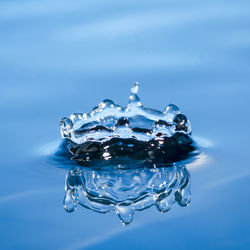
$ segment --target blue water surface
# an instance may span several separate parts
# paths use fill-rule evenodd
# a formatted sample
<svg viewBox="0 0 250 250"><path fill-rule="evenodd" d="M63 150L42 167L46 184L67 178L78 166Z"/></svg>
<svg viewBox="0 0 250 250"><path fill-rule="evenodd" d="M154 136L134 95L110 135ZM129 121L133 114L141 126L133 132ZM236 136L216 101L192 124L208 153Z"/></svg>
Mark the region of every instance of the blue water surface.
<svg viewBox="0 0 250 250"><path fill-rule="evenodd" d="M0 153L1 157L0 208L0 249L194 249L250 249L250 244L250 193L249 135L250 79L250 2L245 0L213 0L119 1L13 0L0 0L0 90L1 140ZM88 112L103 99L111 98L123 106L127 103L130 85L135 81L141 82L140 96L144 105L161 110L169 103L176 103L191 120L194 138L199 142L202 153L197 161L187 166L191 176L192 200L190 206L183 208L176 205L167 213L161 214L154 207L135 214L134 222L124 228L114 213L100 214L80 207L73 213L66 213L63 207L65 176L69 170L62 165L54 163L50 158L60 141L59 120L73 112Z"/></svg>

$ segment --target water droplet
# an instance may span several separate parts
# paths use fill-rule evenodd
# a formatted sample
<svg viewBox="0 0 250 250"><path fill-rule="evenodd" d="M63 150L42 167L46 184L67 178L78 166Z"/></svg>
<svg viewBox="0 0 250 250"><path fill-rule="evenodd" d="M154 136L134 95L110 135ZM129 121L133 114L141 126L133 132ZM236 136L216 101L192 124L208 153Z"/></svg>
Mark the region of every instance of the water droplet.
<svg viewBox="0 0 250 250"><path fill-rule="evenodd" d="M142 104L138 95L137 95L139 87L139 83L137 82L136 82L131 89L131 94L129 98L129 104L127 105L126 112L130 112L138 110L136 109L143 106L142 105Z"/></svg>
<svg viewBox="0 0 250 250"><path fill-rule="evenodd" d="M131 94L137 94L139 89L139 82L135 82L132 87L131 90Z"/></svg>
<svg viewBox="0 0 250 250"><path fill-rule="evenodd" d="M188 130L188 124L187 117L185 115L181 114L177 114L174 118L173 123L174 123L176 127L175 128L176 131L183 131L187 132Z"/></svg>
<svg viewBox="0 0 250 250"><path fill-rule="evenodd" d="M168 204L169 203L163 200L161 202L157 202L156 205L158 210L163 213L168 212L171 208L172 207Z"/></svg>
<svg viewBox="0 0 250 250"><path fill-rule="evenodd" d="M190 187L187 187L187 188L179 190L175 193L175 198L179 205L184 207L190 204L191 200L191 194Z"/></svg>
<svg viewBox="0 0 250 250"><path fill-rule="evenodd" d="M180 112L179 108L175 105L173 104L169 104L171 105L168 105L163 113L164 117L164 118L167 122L171 124L172 123L175 116L180 113Z"/></svg>
<svg viewBox="0 0 250 250"><path fill-rule="evenodd" d="M180 177L180 183L179 187L175 193L175 199L178 203L179 205L184 207L185 206L189 205L191 201L191 196L190 179L190 175L186 168L184 167L182 167L179 175Z"/></svg>
<svg viewBox="0 0 250 250"><path fill-rule="evenodd" d="M157 201L156 204L157 209L161 212L164 213L170 210L172 206L175 202L175 198L173 193L172 191L167 194L166 193L166 197L162 199Z"/></svg>
<svg viewBox="0 0 250 250"><path fill-rule="evenodd" d="M70 137L70 132L71 134L74 125L71 119L70 119L66 117L65 117L63 118L62 118L60 122L61 134L63 138L67 138Z"/></svg>
<svg viewBox="0 0 250 250"><path fill-rule="evenodd" d="M134 215L134 210L129 205L127 206L118 205L116 208L116 212L118 215L123 224L126 225L130 224L132 222Z"/></svg>
<svg viewBox="0 0 250 250"><path fill-rule="evenodd" d="M77 203L73 200L71 193L71 191L66 191L64 200L63 204L64 202L64 208L67 212L71 212L70 213L75 211L77 207Z"/></svg>

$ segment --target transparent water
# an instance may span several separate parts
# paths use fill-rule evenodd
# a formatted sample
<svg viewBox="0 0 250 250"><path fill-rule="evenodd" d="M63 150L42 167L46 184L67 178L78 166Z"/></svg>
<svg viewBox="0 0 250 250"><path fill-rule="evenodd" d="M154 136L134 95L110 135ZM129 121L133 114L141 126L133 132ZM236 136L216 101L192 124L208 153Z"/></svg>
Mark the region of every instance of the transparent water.
<svg viewBox="0 0 250 250"><path fill-rule="evenodd" d="M62 139L68 139L74 143L78 144L82 144L89 141L94 142L107 142L114 138L129 139L134 139L138 141L149 141L157 137L162 138L171 136L178 132L190 135L191 133L191 126L185 115L181 114L179 108L173 104L168 105L164 111L162 112L149 108L144 108L138 95L139 84L137 81L132 87L128 105L126 107L122 107L116 104L111 100L104 100L88 114L84 113L73 113L70 118L66 117L62 118L60 123ZM159 137L158 134L162 134Z"/></svg>
<svg viewBox="0 0 250 250"><path fill-rule="evenodd" d="M103 2L91 1L78 2L60 1L4 1L0 1L0 82L1 142L0 249L126 249L130 248L161 249L172 248L189 249L248 249L250 245L250 235L248 211L250 203L249 191L250 185L249 152L249 107L250 81L249 61L250 21L248 1L157 1L120 2L108 1ZM192 199L189 206L182 208L176 203L168 213L161 214L155 210L155 206L135 213L133 222L127 226L122 226L115 213L103 214L79 206L75 213L67 213L63 207L65 192L65 179L70 170L68 163L62 165L51 160L49 156L56 151L61 139L58 122L63 116L90 110L104 98L110 98L125 107L127 101L128 88L133 80L143 83L140 93L144 106L164 111L166 103L175 103L191 121L194 140L200 144L202 153L196 161L184 165L190 174Z"/></svg>
<svg viewBox="0 0 250 250"><path fill-rule="evenodd" d="M73 113L70 118L66 117L62 118L60 122L61 135L63 140L60 151L55 154L60 157L63 165L64 159L69 160L76 161L82 165L90 165L95 166L98 159L100 164L110 164L109 161L116 159L118 165L123 157L127 158L145 161L152 159L157 162L161 161L165 164L174 162L188 157L190 152L195 151L195 145L191 137L191 127L190 122L184 114L181 114L179 108L173 104L168 105L163 112L158 111L154 109L144 108L138 95L139 83L137 82L132 86L128 106L122 107L109 100L105 100L102 102L89 113ZM59 156L69 155L69 157L61 157Z"/></svg>
<svg viewBox="0 0 250 250"><path fill-rule="evenodd" d="M164 213L169 211L174 203L178 203L179 205L184 207L190 204L191 199L190 180L190 176L185 166L177 165L171 167L157 164L152 167L148 166L143 168L136 164L125 169L117 168L113 166L108 169L99 168L98 170L88 167L77 167L71 169L66 177L64 207L67 212L74 212L77 208L80 205L93 211L106 214L115 211L124 225L130 224L133 220L135 211L142 211L151 207L154 205L160 212Z"/></svg>

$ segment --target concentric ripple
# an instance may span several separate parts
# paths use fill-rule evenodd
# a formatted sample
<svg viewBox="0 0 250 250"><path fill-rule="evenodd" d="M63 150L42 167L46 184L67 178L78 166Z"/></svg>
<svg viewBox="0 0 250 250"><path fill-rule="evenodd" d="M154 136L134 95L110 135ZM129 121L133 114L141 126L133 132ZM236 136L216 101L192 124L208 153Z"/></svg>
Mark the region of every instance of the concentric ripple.
<svg viewBox="0 0 250 250"><path fill-rule="evenodd" d="M95 160L101 160L99 161L114 159L123 157L137 160L156 159L165 163L169 163L177 161L187 157L189 153L194 150L193 141L190 136L191 134L191 126L189 121L185 115L181 113L178 107L173 104L168 105L163 112L148 108L144 108L138 96L139 84L137 81L132 87L128 105L126 107L122 107L109 100L104 100L88 114L84 113L74 113L69 118L65 117L61 119L60 125L62 138L65 139L63 145L68 151L72 160L76 160L81 164L85 165Z"/></svg>
<svg viewBox="0 0 250 250"><path fill-rule="evenodd" d="M188 206L191 200L190 183L190 177L189 173L184 165L174 165L171 167L161 164L152 164L154 163L138 167L131 166L125 169L120 165L115 168L103 168L95 169L87 167L75 167L70 170L66 178L65 185L65 190L64 207L67 212L71 212L75 211L78 205L85 207L99 213L108 213L114 211L119 217L123 224L128 224L132 222L135 212L143 210L148 208L154 206L161 212L165 212L169 211L173 204L177 203L181 206Z"/></svg>

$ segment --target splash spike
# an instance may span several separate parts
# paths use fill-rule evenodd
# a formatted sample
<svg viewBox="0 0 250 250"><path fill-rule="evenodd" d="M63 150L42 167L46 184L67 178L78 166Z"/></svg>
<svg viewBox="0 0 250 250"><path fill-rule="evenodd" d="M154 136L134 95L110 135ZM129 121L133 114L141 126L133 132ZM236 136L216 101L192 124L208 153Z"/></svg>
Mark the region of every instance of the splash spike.
<svg viewBox="0 0 250 250"><path fill-rule="evenodd" d="M131 88L131 94L133 95L134 94L138 94L139 88L139 82L135 82Z"/></svg>

